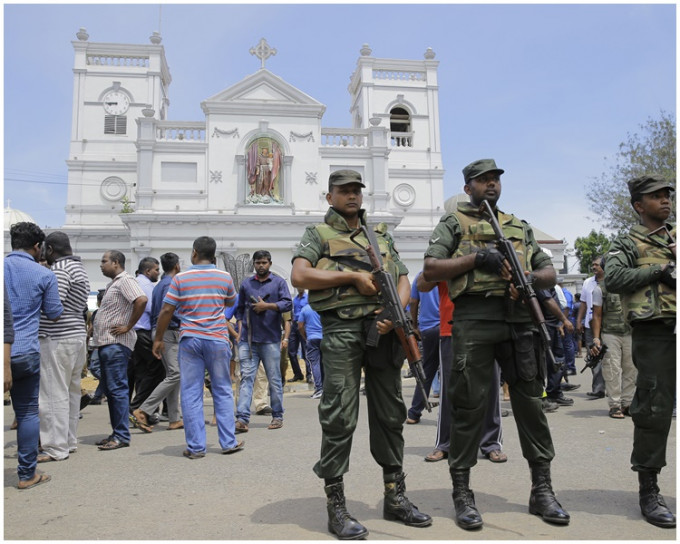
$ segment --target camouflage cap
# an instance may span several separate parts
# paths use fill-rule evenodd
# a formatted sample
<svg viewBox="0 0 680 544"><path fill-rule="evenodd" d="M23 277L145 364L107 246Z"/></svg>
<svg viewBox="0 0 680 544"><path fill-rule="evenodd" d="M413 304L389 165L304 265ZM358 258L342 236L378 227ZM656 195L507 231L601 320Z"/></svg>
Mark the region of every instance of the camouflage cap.
<svg viewBox="0 0 680 544"><path fill-rule="evenodd" d="M462 170L466 185L472 179L488 172L494 171L499 173L499 175L504 173L504 170L497 167L495 161L492 159L482 159L471 163Z"/></svg>
<svg viewBox="0 0 680 544"><path fill-rule="evenodd" d="M361 187L366 187L362 180L361 174L357 171L351 170L345 169L347 170L339 170L332 173L329 178L328 190L330 191L333 186L339 186L348 184L353 183L357 183L361 185Z"/></svg>
<svg viewBox="0 0 680 544"><path fill-rule="evenodd" d="M635 178L627 182L628 188L631 196L638 194L645 194L657 191L657 190L667 188L673 191L675 190L674 186L663 176L658 174L647 174Z"/></svg>

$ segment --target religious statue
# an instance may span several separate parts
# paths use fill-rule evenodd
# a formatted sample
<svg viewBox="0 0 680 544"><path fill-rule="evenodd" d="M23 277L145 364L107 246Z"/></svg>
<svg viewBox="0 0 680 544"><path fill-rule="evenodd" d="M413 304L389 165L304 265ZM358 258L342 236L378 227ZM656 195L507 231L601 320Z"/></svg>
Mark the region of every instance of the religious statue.
<svg viewBox="0 0 680 544"><path fill-rule="evenodd" d="M268 204L273 203L282 203L279 181L279 177L281 161L281 154L280 147L271 138L260 138L249 146L247 157L247 176L249 187L247 202Z"/></svg>

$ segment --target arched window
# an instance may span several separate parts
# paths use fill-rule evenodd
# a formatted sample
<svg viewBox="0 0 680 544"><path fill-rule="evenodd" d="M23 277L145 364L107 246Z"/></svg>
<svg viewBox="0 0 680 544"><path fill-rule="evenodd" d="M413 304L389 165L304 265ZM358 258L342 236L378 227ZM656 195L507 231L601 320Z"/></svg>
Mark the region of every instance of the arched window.
<svg viewBox="0 0 680 544"><path fill-rule="evenodd" d="M411 121L410 115L407 110L401 107L394 107L390 112L390 121L391 141L393 146L398 147L412 147L412 142Z"/></svg>

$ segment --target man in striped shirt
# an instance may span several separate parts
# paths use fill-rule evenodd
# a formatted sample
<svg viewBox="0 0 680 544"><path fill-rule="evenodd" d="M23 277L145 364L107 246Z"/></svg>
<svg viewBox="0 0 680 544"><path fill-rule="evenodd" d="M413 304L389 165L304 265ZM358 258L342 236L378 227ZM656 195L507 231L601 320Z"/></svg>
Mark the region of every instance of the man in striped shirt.
<svg viewBox="0 0 680 544"><path fill-rule="evenodd" d="M203 389L206 368L210 376L220 445L224 454L230 454L243 449L244 441L236 441L230 370L231 348L224 311L226 306L234 305L236 294L230 274L215 268L216 241L212 238L203 235L194 241L191 257L192 268L174 276L166 295L158 318L153 347L153 354L160 359L163 354L163 337L176 309L180 319L180 334L179 353L181 404L187 448L182 454L189 459L204 458L206 451L206 437L203 407Z"/></svg>
<svg viewBox="0 0 680 544"><path fill-rule="evenodd" d="M57 278L59 294L64 310L59 321L53 322L42 316L39 331L41 362L40 391L39 396L40 436L43 453L38 456L37 463L67 459L77 448L77 429L79 418L81 391L81 374L86 358L86 328L83 313L86 307L90 289L89 279L80 258L73 255L69 237L63 232L57 231L48 235L44 244L44 256Z"/></svg>
<svg viewBox="0 0 680 544"><path fill-rule="evenodd" d="M104 276L111 278L94 321L93 346L98 348L101 371L101 380L108 403L112 434L96 443L104 451L128 447L130 442L129 419L129 392L127 374L129 361L136 342L136 332L132 329L145 310L147 299L135 278L125 271L125 255L117 250L109 250L102 256L100 267Z"/></svg>

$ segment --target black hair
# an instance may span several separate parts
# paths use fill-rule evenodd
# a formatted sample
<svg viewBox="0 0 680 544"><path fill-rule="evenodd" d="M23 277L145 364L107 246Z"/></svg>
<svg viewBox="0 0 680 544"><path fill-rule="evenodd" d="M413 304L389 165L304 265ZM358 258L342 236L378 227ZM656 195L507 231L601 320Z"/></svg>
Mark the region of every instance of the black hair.
<svg viewBox="0 0 680 544"><path fill-rule="evenodd" d="M105 289L99 289L97 295L97 301L100 302L101 302L106 291Z"/></svg>
<svg viewBox="0 0 680 544"><path fill-rule="evenodd" d="M125 269L125 256L122 252L115 250L110 250L107 252L109 255L109 260L113 262L117 262L122 269Z"/></svg>
<svg viewBox="0 0 680 544"><path fill-rule="evenodd" d="M193 248L196 252L199 259L204 260L208 260L212 261L215 257L216 247L216 243L214 239L207 236L203 236L196 239L193 244Z"/></svg>
<svg viewBox="0 0 680 544"><path fill-rule="evenodd" d="M139 262L138 269L139 273L144 273L150 269L155 265L159 264L158 260L152 257L145 257Z"/></svg>
<svg viewBox="0 0 680 544"><path fill-rule="evenodd" d="M42 244L46 238L44 233L37 224L30 222L19 222L14 224L10 228L11 246L13 250L21 249L22 250L32 249L36 244Z"/></svg>
<svg viewBox="0 0 680 544"><path fill-rule="evenodd" d="M253 255L253 262L258 261L256 260L266 259L271 262L271 254L269 251L265 250L257 250Z"/></svg>
<svg viewBox="0 0 680 544"><path fill-rule="evenodd" d="M51 246L55 254L60 255L72 255L72 249L68 235L65 233L60 231L56 231L49 234L45 239L45 246Z"/></svg>
<svg viewBox="0 0 680 544"><path fill-rule="evenodd" d="M179 257L175 253L169 252L161 255L160 260L161 265L164 272L167 273L173 270L179 262Z"/></svg>

